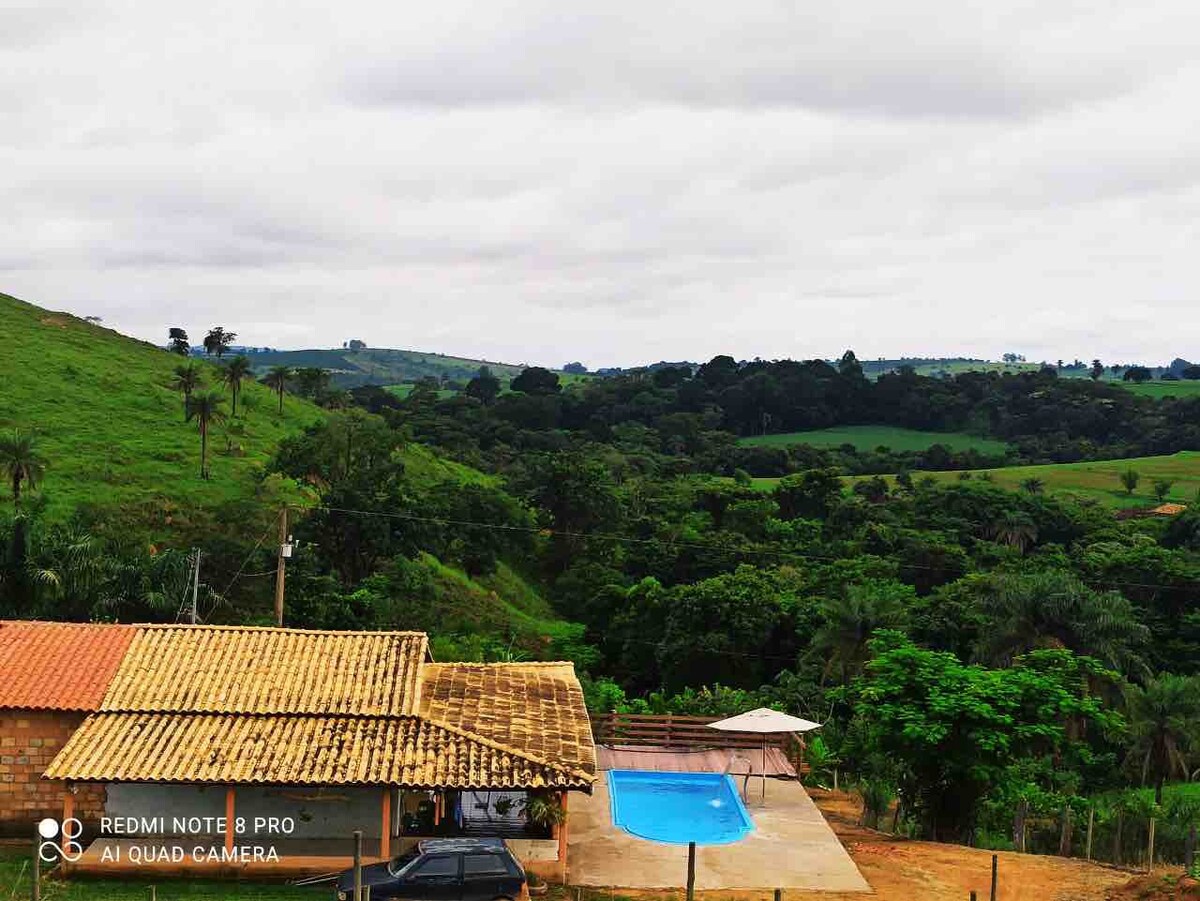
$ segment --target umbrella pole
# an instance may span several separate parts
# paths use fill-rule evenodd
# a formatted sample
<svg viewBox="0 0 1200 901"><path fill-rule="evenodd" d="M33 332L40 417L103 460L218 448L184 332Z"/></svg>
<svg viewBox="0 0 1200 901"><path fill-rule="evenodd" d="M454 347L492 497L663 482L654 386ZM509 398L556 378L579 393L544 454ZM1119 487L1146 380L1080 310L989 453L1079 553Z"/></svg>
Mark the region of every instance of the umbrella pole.
<svg viewBox="0 0 1200 901"><path fill-rule="evenodd" d="M766 742L765 732L762 741L762 798L765 803L766 768L765 763Z"/></svg>

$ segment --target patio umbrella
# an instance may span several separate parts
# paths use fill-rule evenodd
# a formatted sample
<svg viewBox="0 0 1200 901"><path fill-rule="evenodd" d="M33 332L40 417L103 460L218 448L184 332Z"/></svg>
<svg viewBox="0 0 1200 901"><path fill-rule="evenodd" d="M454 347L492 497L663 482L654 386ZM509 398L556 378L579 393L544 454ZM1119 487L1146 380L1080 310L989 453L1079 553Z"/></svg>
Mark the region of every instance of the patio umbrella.
<svg viewBox="0 0 1200 901"><path fill-rule="evenodd" d="M758 733L762 735L762 776L763 782L762 795L765 799L766 771L765 763L766 739L767 734L806 732L820 728L821 724L767 708L760 708L709 724L710 728L732 732Z"/></svg>

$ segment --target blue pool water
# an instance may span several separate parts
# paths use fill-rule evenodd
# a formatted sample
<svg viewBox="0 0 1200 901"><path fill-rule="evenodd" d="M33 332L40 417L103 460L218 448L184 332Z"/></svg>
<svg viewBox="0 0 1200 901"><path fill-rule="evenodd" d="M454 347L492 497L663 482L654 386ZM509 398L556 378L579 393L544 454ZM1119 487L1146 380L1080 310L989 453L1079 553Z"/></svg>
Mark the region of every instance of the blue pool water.
<svg viewBox="0 0 1200 901"><path fill-rule="evenodd" d="M629 833L645 839L672 844L725 844L739 840L753 829L753 824L732 779L726 775L702 773L677 773L613 770L608 773L612 818L615 825Z"/></svg>

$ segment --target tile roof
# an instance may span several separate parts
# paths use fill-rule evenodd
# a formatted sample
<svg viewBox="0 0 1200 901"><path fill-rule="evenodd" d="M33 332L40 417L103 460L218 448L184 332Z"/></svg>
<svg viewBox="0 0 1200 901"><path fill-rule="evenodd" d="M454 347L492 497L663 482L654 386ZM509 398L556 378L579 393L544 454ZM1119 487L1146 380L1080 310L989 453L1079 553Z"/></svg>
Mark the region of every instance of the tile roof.
<svg viewBox="0 0 1200 901"><path fill-rule="evenodd" d="M514 752L538 759L556 761L586 776L595 777L596 753L582 690L571 663L525 663L515 664L429 663L422 668L421 714L433 720L492 740Z"/></svg>
<svg viewBox="0 0 1200 901"><path fill-rule="evenodd" d="M114 712L211 713L396 716L414 713L418 703L418 675L427 652L427 637L420 632L330 632L277 628L205 626L141 626L114 677L100 709Z"/></svg>
<svg viewBox="0 0 1200 901"><path fill-rule="evenodd" d="M100 714L90 716L71 738L46 771L45 778L84 781L187 782L226 784L286 784L309 785L382 784L419 788L501 789L590 787L592 777L511 753L496 743L414 717L361 718L348 717L144 714Z"/></svg>
<svg viewBox="0 0 1200 901"><path fill-rule="evenodd" d="M95 711L99 708L109 683L137 630L133 626L102 624L83 624L25 621L0 621L0 709Z"/></svg>

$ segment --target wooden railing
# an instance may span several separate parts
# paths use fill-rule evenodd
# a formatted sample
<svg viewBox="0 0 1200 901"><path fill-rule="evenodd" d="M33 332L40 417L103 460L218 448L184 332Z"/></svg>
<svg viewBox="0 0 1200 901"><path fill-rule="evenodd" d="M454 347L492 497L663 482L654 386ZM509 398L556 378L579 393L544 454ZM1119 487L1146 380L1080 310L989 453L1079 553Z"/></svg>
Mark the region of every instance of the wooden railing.
<svg viewBox="0 0 1200 901"><path fill-rule="evenodd" d="M768 747L786 748L796 739L789 733L766 734L722 731L711 729L709 725L721 718L673 715L609 713L592 717L592 724L595 741L602 744L645 745L674 748L716 747L761 748L765 742Z"/></svg>

